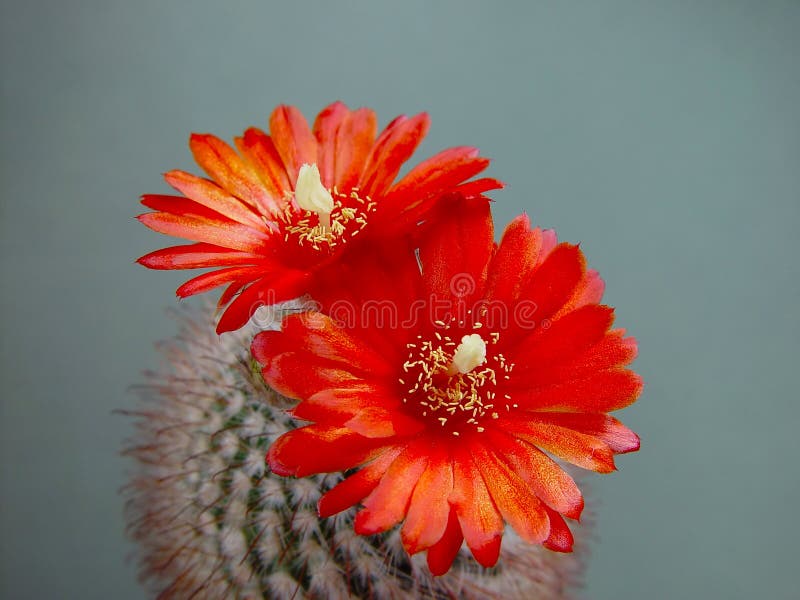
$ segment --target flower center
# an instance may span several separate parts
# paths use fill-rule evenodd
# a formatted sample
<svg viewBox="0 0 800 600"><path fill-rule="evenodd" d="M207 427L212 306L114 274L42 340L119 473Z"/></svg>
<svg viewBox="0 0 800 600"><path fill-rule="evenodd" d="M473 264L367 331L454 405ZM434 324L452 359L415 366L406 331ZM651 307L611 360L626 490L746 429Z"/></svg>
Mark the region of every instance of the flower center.
<svg viewBox="0 0 800 600"><path fill-rule="evenodd" d="M279 216L285 243L294 238L298 245L311 247L315 250L331 249L339 243L360 233L367 224L367 214L374 210L376 203L368 196L364 200L359 194L358 188L354 188L348 193L340 192L335 186L331 191L323 186L317 164L303 164L299 171L292 202L290 196L285 212Z"/></svg>
<svg viewBox="0 0 800 600"><path fill-rule="evenodd" d="M434 339L424 340L418 335L417 342L408 344L409 354L403 366L404 374L400 381L406 391L403 400L410 408L421 413L421 417L434 419L454 436L459 436L464 428L473 427L480 433L486 429L480 424L485 417L497 419L502 408L510 410L511 397L507 394L500 394L503 380L507 380L514 365L507 362L504 356L490 348L499 342L499 333L490 333L487 340L477 333L463 335L459 344L446 332L450 328L440 321L436 323L445 332L434 331ZM476 323L475 328L480 328L482 324Z"/></svg>

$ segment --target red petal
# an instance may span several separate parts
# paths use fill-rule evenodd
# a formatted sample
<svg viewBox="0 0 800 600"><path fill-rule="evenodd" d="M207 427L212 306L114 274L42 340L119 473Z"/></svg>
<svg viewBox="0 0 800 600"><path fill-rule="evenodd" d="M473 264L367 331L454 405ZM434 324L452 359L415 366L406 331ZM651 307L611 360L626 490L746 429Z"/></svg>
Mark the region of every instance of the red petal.
<svg viewBox="0 0 800 600"><path fill-rule="evenodd" d="M260 209L268 214L276 207L274 200L251 165L243 160L228 144L215 136L207 134L193 134L190 139L190 148L197 162L209 176L234 197L239 199L256 209ZM235 204L229 201L225 204L230 211L235 208ZM201 187L198 191L202 194L205 190Z"/></svg>
<svg viewBox="0 0 800 600"><path fill-rule="evenodd" d="M455 193L460 183L487 166L488 159L470 156L478 152L474 148L454 148L444 152L421 164L390 190L379 206L379 211L371 218L371 225L388 235L396 235L415 230L420 222L427 221L426 227L437 227L439 223L448 221L451 213L448 199L454 197L464 201L466 205L478 202L483 205L489 200L479 195L462 196Z"/></svg>
<svg viewBox="0 0 800 600"><path fill-rule="evenodd" d="M419 320L425 316L423 307L418 301L422 293L422 282L413 247L407 246L403 240L396 240L387 248L380 249L387 244L373 244L361 246L344 257L337 265L322 272L318 271L310 282L309 292L320 305L320 311L330 315L333 320L340 324L354 337L361 339L387 364L402 365L408 355L406 344L419 326ZM363 277L363 273L369 273L370 277Z"/></svg>
<svg viewBox="0 0 800 600"><path fill-rule="evenodd" d="M551 229L546 230L542 230L542 246L537 261L537 266L540 266L549 256L558 244L557 233Z"/></svg>
<svg viewBox="0 0 800 600"><path fill-rule="evenodd" d="M317 140L317 164L323 185L327 188L332 188L335 183L335 166L337 158L336 138L338 130L350 112L346 105L341 102L335 102L322 110L317 116L313 126L313 132Z"/></svg>
<svg viewBox="0 0 800 600"><path fill-rule="evenodd" d="M633 361L637 353L636 339L624 337L624 330L611 330L601 340L577 355L565 357L548 365L528 363L515 356L515 377L509 381L510 387L524 387L550 385L586 378L596 373L622 367ZM555 322L554 327L559 324L562 320Z"/></svg>
<svg viewBox="0 0 800 600"><path fill-rule="evenodd" d="M197 202L184 197L158 194L146 194L141 197L141 204L156 211L180 215L189 215L206 219L216 220L225 218L222 214Z"/></svg>
<svg viewBox="0 0 800 600"><path fill-rule="evenodd" d="M401 530L401 538L407 553L413 554L431 547L441 539L445 532L450 512L448 498L453 488L453 471L450 459L446 452L433 448L426 469L420 477L412 495L405 522Z"/></svg>
<svg viewBox="0 0 800 600"><path fill-rule="evenodd" d="M255 281L233 300L222 316L217 326L217 334L241 328L252 316L259 306L272 305L299 297L305 293L309 274L305 272L288 269Z"/></svg>
<svg viewBox="0 0 800 600"><path fill-rule="evenodd" d="M602 473L608 473L615 470L613 453L607 444L596 437L584 434L564 427L559 427L545 422L505 419L495 424L516 437L580 467Z"/></svg>
<svg viewBox="0 0 800 600"><path fill-rule="evenodd" d="M182 269L192 269L222 266L251 265L264 261L263 257L248 253L231 250L209 244L197 243L195 244L169 247L147 254L136 261L149 268L161 270Z"/></svg>
<svg viewBox="0 0 800 600"><path fill-rule="evenodd" d="M308 366L313 363L315 357L306 353L287 352L279 355L272 359L269 364L262 369L263 375L268 384L281 394L291 398L307 398L323 390L336 387L347 388L361 382L361 378L344 369L330 366L316 366L312 369Z"/></svg>
<svg viewBox="0 0 800 600"><path fill-rule="evenodd" d="M508 307L518 298L520 284L534 268L542 241L540 228L530 230L530 223L527 215L520 215L511 222L506 229L489 268L486 297L489 302L494 301L504 302Z"/></svg>
<svg viewBox="0 0 800 600"><path fill-rule="evenodd" d="M354 530L361 535L370 535L382 532L387 530L402 520L406 513L410 499L415 487L427 464L427 454L419 444L413 444L405 449L391 465L377 487L364 501L364 509L357 514L354 521Z"/></svg>
<svg viewBox="0 0 800 600"><path fill-rule="evenodd" d="M319 392L335 389L349 390L365 384L363 377L354 375L345 365L330 362L305 352L287 351L287 347L292 348L291 340L277 331L264 331L255 336L251 346L251 351L254 357L263 367L262 374L269 385L288 397L306 399Z"/></svg>
<svg viewBox="0 0 800 600"><path fill-rule="evenodd" d="M262 267L230 267L232 268L221 269L200 275L187 281L176 290L177 297L183 298L208 291L222 285L244 278L252 277L257 278L262 271Z"/></svg>
<svg viewBox="0 0 800 600"><path fill-rule="evenodd" d="M401 412L373 406L364 409L346 422L345 426L359 434L371 438L383 438L397 436L408 436L419 432L426 427L423 423Z"/></svg>
<svg viewBox="0 0 800 600"><path fill-rule="evenodd" d="M314 474L336 472L354 468L378 455L385 446L383 441L365 438L344 428L327 427L311 425L288 432L277 439L269 449L267 459L270 467L277 475L302 477Z"/></svg>
<svg viewBox="0 0 800 600"><path fill-rule="evenodd" d="M605 286L597 271L591 269L586 271L583 278L577 287L572 297L553 318L556 319L569 312L590 304L599 304L602 298L604 292Z"/></svg>
<svg viewBox="0 0 800 600"><path fill-rule="evenodd" d="M640 445L639 437L619 421L610 415L602 414L562 413L539 413L531 417L538 422L576 431L582 434L595 437L602 441L615 453L625 453L638 450Z"/></svg>
<svg viewBox="0 0 800 600"><path fill-rule="evenodd" d="M631 370L623 369L616 369L594 373L584 378L530 390L521 389L513 394L514 401L527 410L541 410L571 412L609 412L621 409L635 402L641 392L643 384L640 376Z"/></svg>
<svg viewBox="0 0 800 600"><path fill-rule="evenodd" d="M271 137L266 134L258 128L249 128L242 138L237 138L236 143L243 155L250 161L262 182L275 202L271 212L278 212L278 208L285 204L284 195L292 190L294 182L289 180L289 176Z"/></svg>
<svg viewBox="0 0 800 600"><path fill-rule="evenodd" d="M452 493L449 500L456 512L466 541L476 560L485 567L492 567L498 560L504 526L503 521L494 504L479 470L472 459L468 448L462 448L457 453L453 465L454 480Z"/></svg>
<svg viewBox="0 0 800 600"><path fill-rule="evenodd" d="M455 147L443 151L425 160L415 167L389 190L383 201L386 205L399 204L395 210L399 211L411 209L415 203L420 203L430 197L438 197L485 169L491 161L478 155L478 149L471 147Z"/></svg>
<svg viewBox="0 0 800 600"><path fill-rule="evenodd" d="M550 319L571 298L584 275L585 269L585 260L579 248L575 246L564 243L557 246L537 269L522 284L520 290L520 299L532 303L536 308L535 314L539 323L546 319Z"/></svg>
<svg viewBox="0 0 800 600"><path fill-rule="evenodd" d="M256 229L264 229L264 223L259 215L237 198L235 198L214 183L183 171L170 171L163 176L167 183L188 198L212 210L216 213L239 223L250 226ZM153 209L179 214L187 214L175 209L175 204L159 208L149 205Z"/></svg>
<svg viewBox="0 0 800 600"><path fill-rule="evenodd" d="M475 444L472 449L490 494L501 515L517 533L521 538L531 543L541 543L549 536L549 520L542 504L522 479L485 447Z"/></svg>
<svg viewBox="0 0 800 600"><path fill-rule="evenodd" d="M378 198L389 188L402 166L411 156L426 134L429 127L429 117L423 113L411 118L403 116L398 117L390 123L377 139L368 158L360 181L359 186L364 195Z"/></svg>
<svg viewBox="0 0 800 600"><path fill-rule="evenodd" d="M306 312L286 317L282 324L282 335L291 342L292 349L302 350L331 361L343 363L373 376L394 375L399 371L399 366L387 364L382 357L363 341L350 335L344 328L339 326L328 316L318 312Z"/></svg>
<svg viewBox="0 0 800 600"><path fill-rule="evenodd" d="M424 238L421 242L419 252L424 283L426 287L426 300L442 303L444 301L451 303L453 312L457 312L462 306L471 309L475 303L475 299L482 297L487 275L487 264L493 250L493 226L489 207L487 203L477 203L457 202L451 219L440 223L436 229L436 235Z"/></svg>
<svg viewBox="0 0 800 600"><path fill-rule="evenodd" d="M548 514L550 525L550 533L547 539L543 542L543 546L553 551L567 553L573 551L574 538L569 528L563 518L556 512L546 507L545 508Z"/></svg>
<svg viewBox="0 0 800 600"><path fill-rule="evenodd" d="M451 509L444 534L440 540L428 550L427 559L428 566L432 574L436 576L443 575L448 571L458 553L464 539L460 530L455 510Z"/></svg>
<svg viewBox="0 0 800 600"><path fill-rule="evenodd" d="M377 122L375 114L372 110L362 108L350 113L340 127L337 134L336 149L335 182L340 191L346 191L357 185L365 166L370 151L374 143L377 130Z"/></svg>
<svg viewBox="0 0 800 600"><path fill-rule="evenodd" d="M204 218L159 212L160 213L146 213L136 218L149 228L160 233L195 241L207 243L222 247L254 253L263 253L270 240L269 236L262 232L222 217L218 219Z"/></svg>
<svg viewBox="0 0 800 600"><path fill-rule="evenodd" d="M374 490L390 465L399 454L402 448L387 448L375 460L365 466L360 470L332 488L321 497L318 504L318 512L320 517L328 517L350 508L362 500Z"/></svg>
<svg viewBox="0 0 800 600"><path fill-rule="evenodd" d="M295 106L281 105L274 110L270 117L270 130L273 142L285 166L293 190L301 165L306 164L315 164L317 159L317 144L305 118Z"/></svg>
<svg viewBox="0 0 800 600"><path fill-rule="evenodd" d="M454 187L452 191L466 198L477 198L482 196L485 192L497 189L501 189L505 187L505 183L493 178L480 178Z"/></svg>
<svg viewBox="0 0 800 600"><path fill-rule="evenodd" d="M553 509L573 519L579 518L584 506L584 501L581 493L574 481L561 467L537 448L498 431L486 431L492 441L493 450L531 489L544 503Z"/></svg>
<svg viewBox="0 0 800 600"><path fill-rule="evenodd" d="M528 385L538 383L547 383L560 380L554 379L552 367L561 363L572 360L584 353L602 340L614 321L614 311L610 307L598 305L588 305L572 312L553 322L549 328L536 328L531 334L519 341L515 350L509 352L515 364L513 385Z"/></svg>
<svg viewBox="0 0 800 600"><path fill-rule="evenodd" d="M360 381L345 388L329 389L324 389L308 397L292 410L292 415L296 418L309 421L336 423L341 425L357 414L365 409L374 407L393 408L400 404L400 400L394 391L383 385L372 382Z"/></svg>
<svg viewBox="0 0 800 600"><path fill-rule="evenodd" d="M175 170L165 173L164 177L167 183L190 199L211 209L235 221L258 228L264 228L264 223L261 217L239 199L231 195L214 183L179 170Z"/></svg>
<svg viewBox="0 0 800 600"><path fill-rule="evenodd" d="M249 283L249 281L236 281L230 284L221 295L217 304L217 310L220 310L230 302L243 287Z"/></svg>
<svg viewBox="0 0 800 600"><path fill-rule="evenodd" d="M632 362L637 356L638 348L635 338L625 336L625 329L617 329L609 332L602 341L571 363L572 371L576 377L593 370L604 370L614 366L623 366Z"/></svg>

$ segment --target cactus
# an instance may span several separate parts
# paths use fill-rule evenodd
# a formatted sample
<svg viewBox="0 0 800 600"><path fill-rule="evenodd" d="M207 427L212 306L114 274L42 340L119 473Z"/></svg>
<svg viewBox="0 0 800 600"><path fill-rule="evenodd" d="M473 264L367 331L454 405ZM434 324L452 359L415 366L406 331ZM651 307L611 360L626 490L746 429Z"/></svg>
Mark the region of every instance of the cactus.
<svg viewBox="0 0 800 600"><path fill-rule="evenodd" d="M353 510L322 520L316 514L317 498L341 478L331 475L298 479L273 476L265 465L264 454L275 438L297 425L284 411L291 403L266 386L248 353L250 338L265 325L265 316L240 331L216 336L211 309L184 309L178 312L179 335L159 346L166 363L163 371L146 374L147 383L137 388L141 399L137 410L125 411L135 421L135 431L124 452L136 462L130 482L124 489L129 536L137 543L141 579L158 598L273 598L277 599L412 598L463 598L544 599L567 598L578 584L583 566L581 553L561 554L526 544L510 532L506 534L498 566L484 570L463 550L447 575L432 577L422 556L409 557L403 550L397 530L366 538L353 533ZM579 526L575 538L587 537Z"/></svg>

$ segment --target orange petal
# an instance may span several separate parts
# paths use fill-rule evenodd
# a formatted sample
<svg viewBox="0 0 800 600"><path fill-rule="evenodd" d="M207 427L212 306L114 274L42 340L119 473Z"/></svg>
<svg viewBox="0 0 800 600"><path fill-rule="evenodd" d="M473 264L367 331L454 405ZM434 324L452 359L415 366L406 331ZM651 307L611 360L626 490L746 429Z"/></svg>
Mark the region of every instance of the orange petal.
<svg viewBox="0 0 800 600"><path fill-rule="evenodd" d="M363 467L357 472L336 485L321 497L318 504L319 517L328 517L347 509L359 502L372 492L402 449L401 447L391 447L386 449L374 460Z"/></svg>
<svg viewBox="0 0 800 600"><path fill-rule="evenodd" d="M582 434L598 438L603 442L615 453L625 453L639 450L640 442L638 435L632 431L612 416L604 414L574 413L562 413L546 412L530 415L531 419L543 424L547 424L576 431Z"/></svg>
<svg viewBox="0 0 800 600"><path fill-rule="evenodd" d="M288 173L271 137L259 129L254 127L246 130L243 136L235 140L240 151L251 164L258 175L263 185L275 202L272 212L277 212L285 205L284 198L286 193L293 190L294 180L290 181Z"/></svg>
<svg viewBox="0 0 800 600"><path fill-rule="evenodd" d="M504 526L503 521L490 495L480 472L472 459L468 447L456 451L453 464L453 490L449 499L457 514L464 537L476 560L485 567L492 567L498 560Z"/></svg>
<svg viewBox="0 0 800 600"><path fill-rule="evenodd" d="M225 190L234 197L265 214L270 214L274 209L276 205L272 197L261 181L252 165L245 161L224 141L210 134L193 134L190 139L190 147L195 159L205 172Z"/></svg>
<svg viewBox="0 0 800 600"><path fill-rule="evenodd" d="M285 105L279 105L270 116L270 131L274 145L284 164L293 190L301 165L306 164L315 164L317 159L317 144L305 118L296 107Z"/></svg>
<svg viewBox="0 0 800 600"><path fill-rule="evenodd" d="M547 423L541 423L520 419L505 419L495 424L514 436L580 467L602 473L612 472L615 468L612 450L600 439L564 427L560 427Z"/></svg>
<svg viewBox="0 0 800 600"><path fill-rule="evenodd" d="M418 444L412 444L401 453L390 466L378 485L364 502L364 508L355 516L354 527L357 534L364 535L370 535L382 532L387 530L402 520L406 513L410 499L415 487L427 464L427 457L424 449Z"/></svg>
<svg viewBox="0 0 800 600"><path fill-rule="evenodd" d="M157 232L198 242L203 242L230 249L254 253L263 253L270 242L270 238L265 233L222 217L218 219L204 218L192 216L160 212L156 213L146 213L137 217L139 221L149 228Z"/></svg>
<svg viewBox="0 0 800 600"><path fill-rule="evenodd" d="M401 537L404 547L410 555L430 547L439 541L445 533L450 511L448 500L453 488L453 471L451 461L447 453L437 448L432 448L427 467L419 479L412 495L405 522L401 530Z"/></svg>
<svg viewBox="0 0 800 600"><path fill-rule="evenodd" d="M264 228L264 223L260 215L255 212L248 204L230 194L213 182L179 170L174 170L166 173L164 177L167 183L190 199L215 211L235 221L258 228Z"/></svg>
<svg viewBox="0 0 800 600"><path fill-rule="evenodd" d="M579 518L584 506L584 501L581 493L574 481L560 466L538 449L520 440L494 429L486 432L492 441L493 450L530 488L538 498L551 508L573 519Z"/></svg>
<svg viewBox="0 0 800 600"><path fill-rule="evenodd" d="M549 520L545 508L524 481L490 451L481 445L475 444L473 448L475 458L490 494L497 508L504 519L517 533L521 538L531 543L541 543L549 536Z"/></svg>

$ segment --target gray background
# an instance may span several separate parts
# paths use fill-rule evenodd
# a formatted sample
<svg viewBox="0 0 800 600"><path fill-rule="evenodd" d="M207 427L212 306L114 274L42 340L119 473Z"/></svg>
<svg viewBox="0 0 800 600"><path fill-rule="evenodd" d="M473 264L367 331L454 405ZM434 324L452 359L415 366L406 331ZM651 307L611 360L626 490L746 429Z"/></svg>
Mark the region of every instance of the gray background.
<svg viewBox="0 0 800 600"><path fill-rule="evenodd" d="M608 283L607 301L617 306L619 319L640 341L639 369L648 384L640 402L621 415L644 439L641 453L620 458L618 474L591 478L598 523L586 594L590 598L790 598L797 590L798 420L797 390L800 282L795 256L800 212L799 2L332 2L318 3L69 1L2 2L2 362L0 594L3 598L142 598L123 533L119 488L128 464L116 455L129 424L110 411L134 403L125 388L157 361L151 344L175 330L165 314L182 274L147 272L132 259L168 242L133 221L140 193L166 191L159 174L174 167L194 170L186 143L190 131L211 131L227 138L265 120L275 103L295 103L309 116L334 99L377 108L383 124L395 114L429 110L434 126L418 158L450 145L473 144L495 160L490 173L510 183L494 204L498 227L525 209L536 223L557 228L562 239L579 242Z"/></svg>

